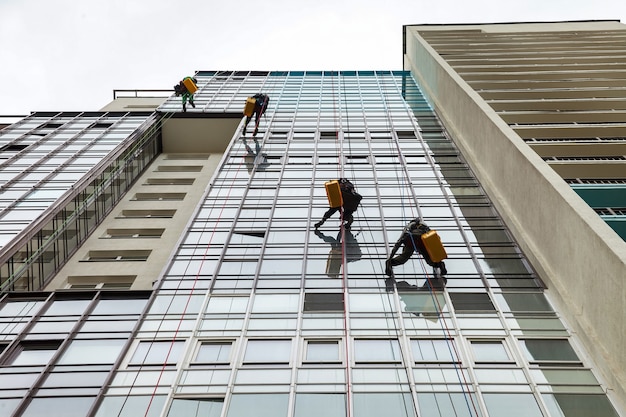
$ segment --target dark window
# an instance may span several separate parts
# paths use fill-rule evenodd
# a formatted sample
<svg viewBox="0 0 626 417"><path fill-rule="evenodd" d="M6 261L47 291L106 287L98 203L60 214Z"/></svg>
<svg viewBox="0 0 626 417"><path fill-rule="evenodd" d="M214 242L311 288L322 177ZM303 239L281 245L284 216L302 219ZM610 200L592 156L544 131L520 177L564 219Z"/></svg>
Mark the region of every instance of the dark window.
<svg viewBox="0 0 626 417"><path fill-rule="evenodd" d="M450 297L453 305L456 312L465 312L488 311L496 311L487 293L450 293Z"/></svg>
<svg viewBox="0 0 626 417"><path fill-rule="evenodd" d="M304 307L304 311L344 311L343 294L339 293L306 293L305 296Z"/></svg>

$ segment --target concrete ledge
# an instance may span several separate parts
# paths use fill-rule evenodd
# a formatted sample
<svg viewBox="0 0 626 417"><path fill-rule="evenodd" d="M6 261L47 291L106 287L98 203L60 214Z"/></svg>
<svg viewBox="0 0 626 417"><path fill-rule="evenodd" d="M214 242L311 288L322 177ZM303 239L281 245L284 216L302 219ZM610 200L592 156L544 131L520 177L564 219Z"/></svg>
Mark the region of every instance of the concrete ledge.
<svg viewBox="0 0 626 417"><path fill-rule="evenodd" d="M473 170L529 260L547 286L546 294L555 304L591 356L592 363L602 374L608 390L613 390L615 399L622 402L626 395L626 358L623 347L626 343L626 321L623 316L626 303L626 244L485 102L416 32L407 26L405 36L405 68L410 70Z"/></svg>

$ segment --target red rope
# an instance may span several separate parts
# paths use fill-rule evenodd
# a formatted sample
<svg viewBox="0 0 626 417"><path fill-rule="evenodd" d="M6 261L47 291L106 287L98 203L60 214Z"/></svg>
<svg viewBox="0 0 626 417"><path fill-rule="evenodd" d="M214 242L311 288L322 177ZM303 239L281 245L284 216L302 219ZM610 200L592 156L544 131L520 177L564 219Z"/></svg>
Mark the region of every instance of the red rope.
<svg viewBox="0 0 626 417"><path fill-rule="evenodd" d="M225 208L242 164L238 164L235 174L229 188L212 231L210 238L204 253L188 297L186 303L169 348L154 389L151 395L144 417L147 417L160 382L166 368L169 357L183 321L192 296L194 292L201 271L209 250L218 225L222 217ZM181 279L174 295L178 292L182 283Z"/></svg>

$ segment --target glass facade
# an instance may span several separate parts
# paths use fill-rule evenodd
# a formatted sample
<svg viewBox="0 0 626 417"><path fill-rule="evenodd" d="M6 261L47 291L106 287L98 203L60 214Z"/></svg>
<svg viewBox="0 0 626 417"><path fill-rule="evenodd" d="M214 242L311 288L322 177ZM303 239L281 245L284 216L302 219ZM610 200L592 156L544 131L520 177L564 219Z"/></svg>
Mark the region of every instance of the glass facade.
<svg viewBox="0 0 626 417"><path fill-rule="evenodd" d="M61 293L29 298L5 297L0 306L5 351L0 358L6 384L0 383L0 411L11 416L35 416L60 405L73 416L133 416L290 417L467 416L618 417L616 412L566 323L545 296L540 282L407 71L297 72L199 72L195 112L241 112L245 98L261 91L271 97L268 111L260 121L257 141L243 140L238 130L177 248L149 300L132 293L96 292L63 300ZM384 263L407 222L419 216L440 233L448 254L446 280L437 279L419 255L395 269L395 286L385 282ZM323 182L340 177L350 178L363 198L350 230L341 227L338 213L317 230L313 226L329 207ZM180 111L180 98L171 97L160 107L161 112Z"/></svg>
<svg viewBox="0 0 626 417"><path fill-rule="evenodd" d="M158 116L152 113L99 113L36 113L0 131L0 291L39 291L111 210L160 149Z"/></svg>

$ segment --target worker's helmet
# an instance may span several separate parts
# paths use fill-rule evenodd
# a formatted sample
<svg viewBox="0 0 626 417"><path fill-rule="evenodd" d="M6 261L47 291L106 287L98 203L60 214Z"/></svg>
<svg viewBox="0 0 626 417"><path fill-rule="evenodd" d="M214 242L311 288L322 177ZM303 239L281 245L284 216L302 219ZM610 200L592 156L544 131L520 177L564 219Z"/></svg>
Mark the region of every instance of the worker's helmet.
<svg viewBox="0 0 626 417"><path fill-rule="evenodd" d="M409 223L409 228L410 230L414 230L414 229L418 228L419 224L421 224L421 218L418 217L414 219Z"/></svg>

